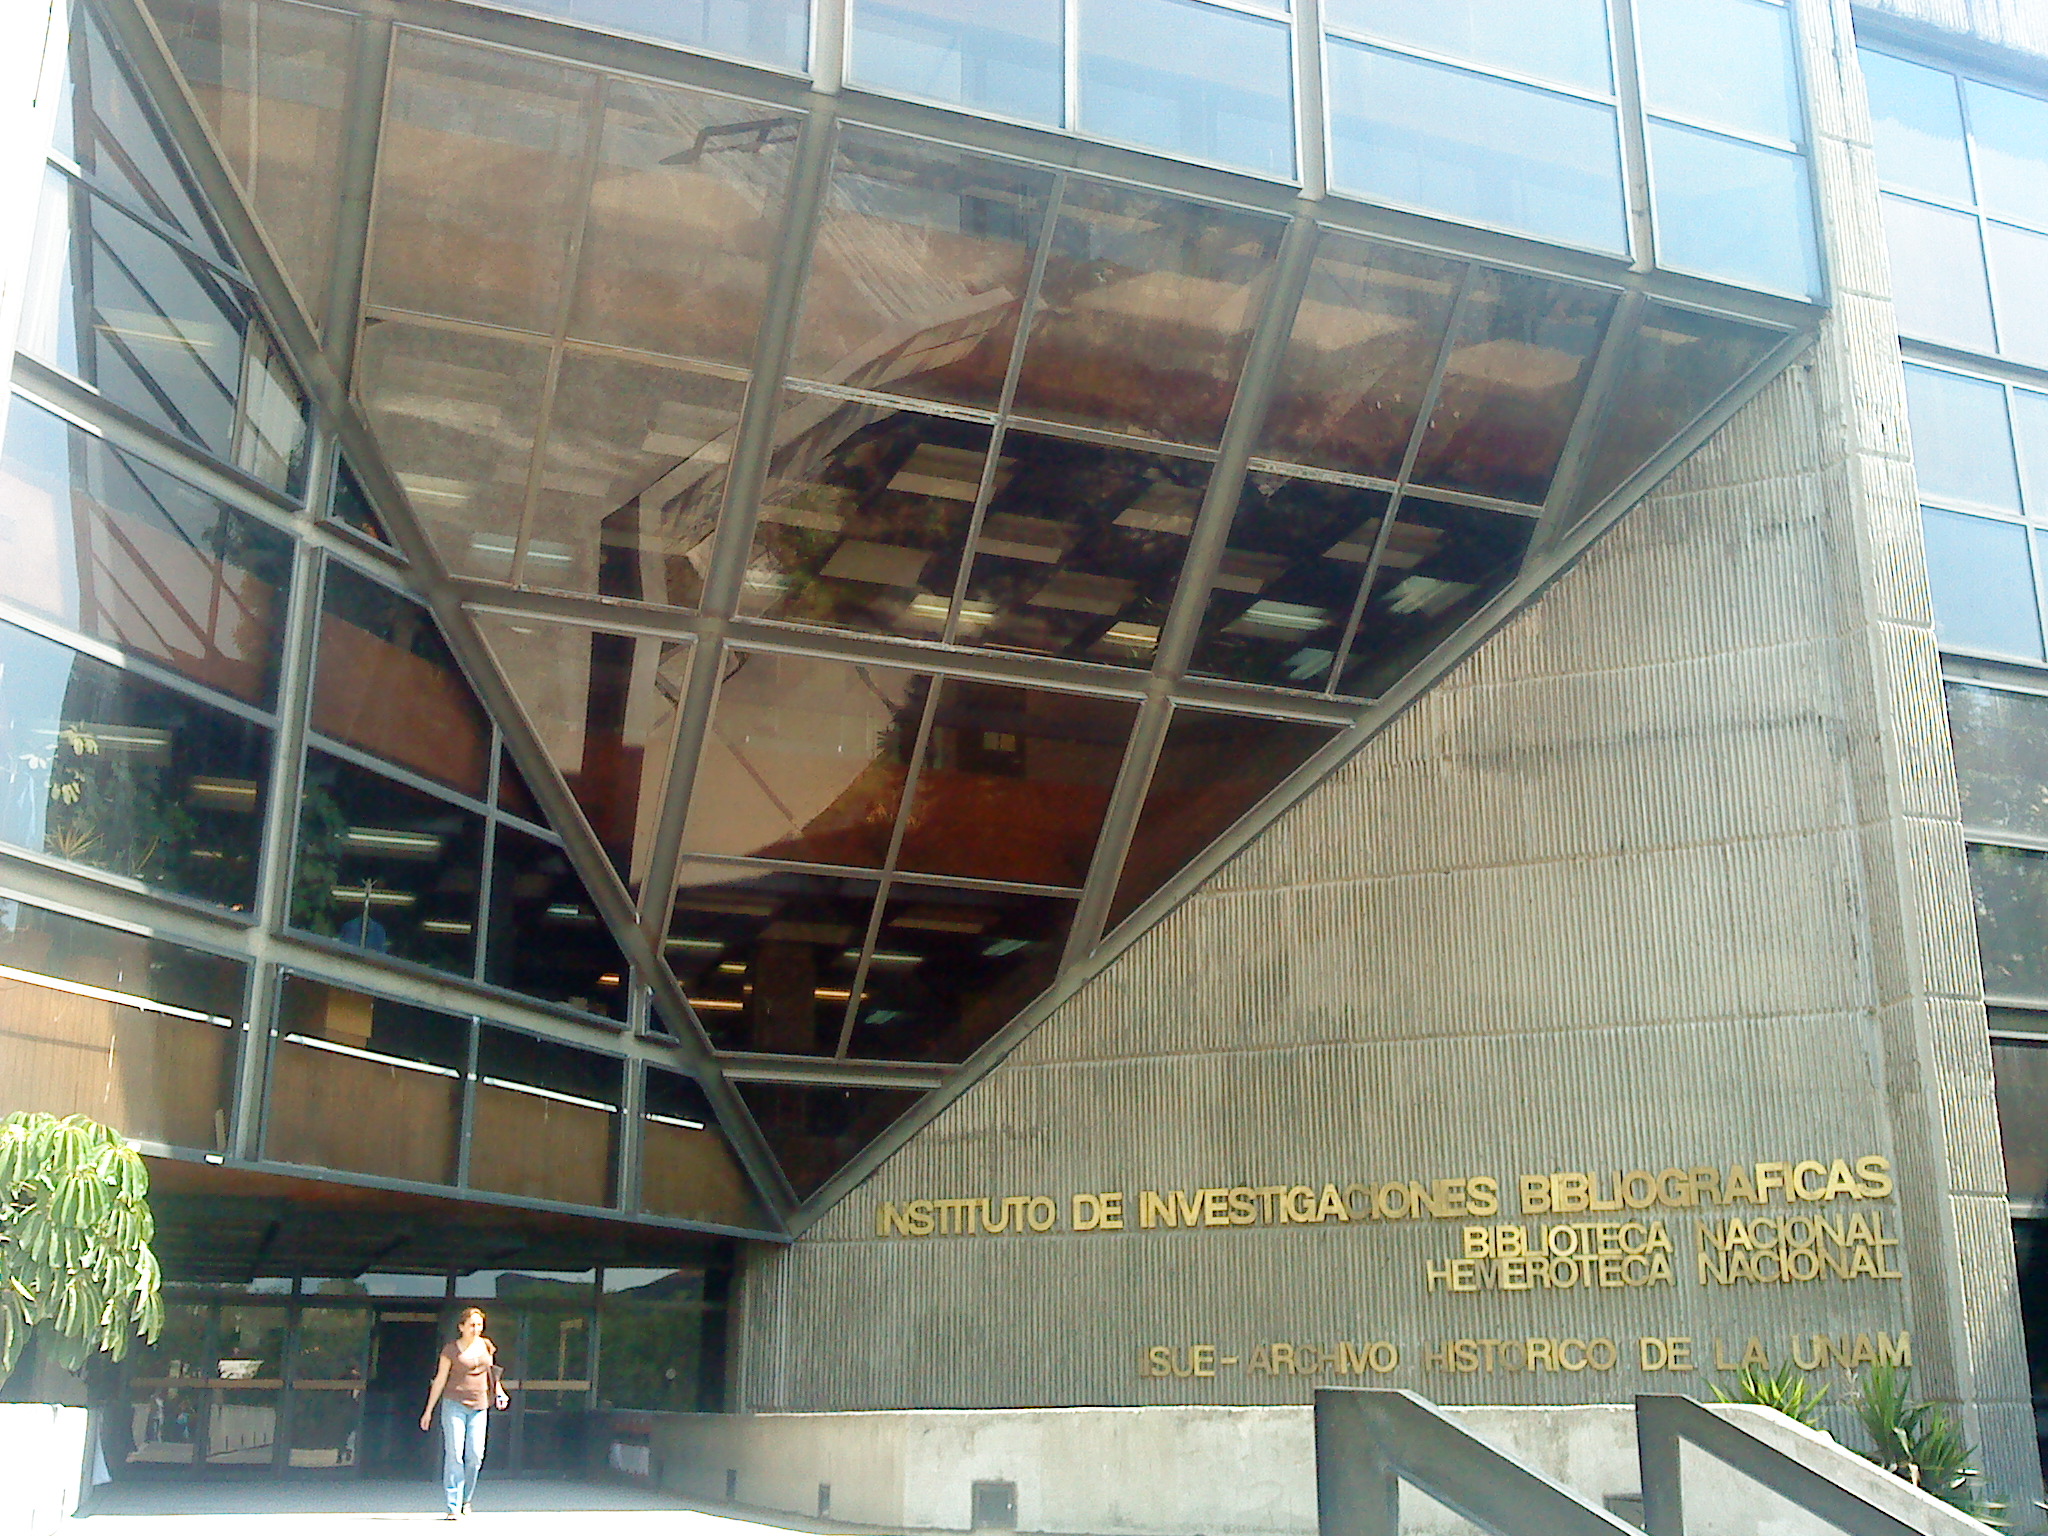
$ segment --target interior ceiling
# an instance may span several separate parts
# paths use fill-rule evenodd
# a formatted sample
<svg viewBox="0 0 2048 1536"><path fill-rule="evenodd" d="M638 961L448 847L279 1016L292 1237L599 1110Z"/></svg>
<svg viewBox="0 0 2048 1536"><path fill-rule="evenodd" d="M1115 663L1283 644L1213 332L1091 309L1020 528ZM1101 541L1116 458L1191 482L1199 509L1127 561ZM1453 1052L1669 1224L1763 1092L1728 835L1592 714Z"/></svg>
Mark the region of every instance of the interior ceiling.
<svg viewBox="0 0 2048 1536"><path fill-rule="evenodd" d="M589 881L618 880L673 975L655 993L714 1048L800 1200L816 1196L942 1076L976 1072L996 1034L1071 970L1151 917L1177 873L1377 701L1508 615L1499 598L1717 404L1786 356L1785 331L1652 298L1621 274L1607 287L1321 229L1305 247L1282 218L840 124L815 208L794 181L803 114L400 27L383 99L366 115L352 16L273 1L159 0L150 9L314 323L329 289L350 122L380 121L351 387L399 501L375 513L425 534L527 718L503 723L554 770L593 834L567 828ZM277 1236L254 1204L236 1240L374 1249L379 1215L296 1216ZM628 603L637 633L607 631L606 599Z"/></svg>

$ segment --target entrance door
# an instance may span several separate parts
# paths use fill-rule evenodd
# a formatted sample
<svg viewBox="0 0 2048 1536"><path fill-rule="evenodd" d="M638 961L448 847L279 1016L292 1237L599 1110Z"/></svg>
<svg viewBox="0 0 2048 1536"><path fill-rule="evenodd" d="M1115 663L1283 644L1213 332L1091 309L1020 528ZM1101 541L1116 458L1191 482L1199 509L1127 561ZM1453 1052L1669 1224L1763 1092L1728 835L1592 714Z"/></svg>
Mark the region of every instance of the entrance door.
<svg viewBox="0 0 2048 1536"><path fill-rule="evenodd" d="M419 1429L419 1418L434 1374L441 1330L437 1313L387 1312L379 1315L375 1324L372 1365L364 1402L361 1451L357 1462L368 1475L411 1478L431 1475L433 1436Z"/></svg>

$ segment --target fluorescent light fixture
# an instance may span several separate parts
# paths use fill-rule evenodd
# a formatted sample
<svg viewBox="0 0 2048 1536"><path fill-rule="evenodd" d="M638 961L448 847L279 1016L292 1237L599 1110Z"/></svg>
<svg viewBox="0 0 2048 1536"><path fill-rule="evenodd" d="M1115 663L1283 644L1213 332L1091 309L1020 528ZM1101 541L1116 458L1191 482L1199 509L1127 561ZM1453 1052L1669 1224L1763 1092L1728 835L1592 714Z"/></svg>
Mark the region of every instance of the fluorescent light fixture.
<svg viewBox="0 0 2048 1536"><path fill-rule="evenodd" d="M449 1078L458 1078L462 1075L458 1070L440 1065L410 1060L312 1036L293 1033L283 1036L286 1042L330 1053L396 1068Z"/></svg>
<svg viewBox="0 0 2048 1536"><path fill-rule="evenodd" d="M695 1120L652 1113L648 1113L644 1117L648 1122L687 1130L700 1131L706 1128L703 1122Z"/></svg>
<svg viewBox="0 0 2048 1536"><path fill-rule="evenodd" d="M744 975L748 969L747 963L735 961L727 961L719 964L716 969L720 974L739 975Z"/></svg>
<svg viewBox="0 0 2048 1536"><path fill-rule="evenodd" d="M145 1012L228 1028L235 1028L235 1021L227 1017L179 1007L134 994L90 985L0 964L0 980L12 981L113 1004Z"/></svg>
<svg viewBox="0 0 2048 1536"><path fill-rule="evenodd" d="M616 1113L616 1106L532 1085L484 1076L478 1079L483 1085L503 1090L537 1097L574 1106L611 1113Z"/></svg>
<svg viewBox="0 0 2048 1536"><path fill-rule="evenodd" d="M670 937L663 940L664 949L701 953L714 953L721 952L727 947L724 941L704 939Z"/></svg>
<svg viewBox="0 0 2048 1536"><path fill-rule="evenodd" d="M430 919L419 923L421 932L459 936L468 936L474 932L474 924L465 921L442 919Z"/></svg>
<svg viewBox="0 0 2048 1536"><path fill-rule="evenodd" d="M375 907L409 908L415 905L418 899L415 893L374 888L334 886L329 892L336 901L358 908L366 904Z"/></svg>
<svg viewBox="0 0 2048 1536"><path fill-rule="evenodd" d="M444 841L441 835L382 828L350 826L345 833L345 841L353 849L387 854L400 857L434 857L440 854Z"/></svg>
<svg viewBox="0 0 2048 1536"><path fill-rule="evenodd" d="M695 1009L701 1011L734 1012L743 1010L745 1006L744 1002L736 1000L708 999L689 997L685 1000Z"/></svg>
<svg viewBox="0 0 2048 1536"><path fill-rule="evenodd" d="M1000 957L1009 955L1029 947L1030 941L1016 938L1005 938L993 941L984 947L983 954L988 957Z"/></svg>
<svg viewBox="0 0 2048 1536"><path fill-rule="evenodd" d="M198 803L240 812L254 811L258 800L258 786L254 781L206 776L195 776L187 781L188 797Z"/></svg>

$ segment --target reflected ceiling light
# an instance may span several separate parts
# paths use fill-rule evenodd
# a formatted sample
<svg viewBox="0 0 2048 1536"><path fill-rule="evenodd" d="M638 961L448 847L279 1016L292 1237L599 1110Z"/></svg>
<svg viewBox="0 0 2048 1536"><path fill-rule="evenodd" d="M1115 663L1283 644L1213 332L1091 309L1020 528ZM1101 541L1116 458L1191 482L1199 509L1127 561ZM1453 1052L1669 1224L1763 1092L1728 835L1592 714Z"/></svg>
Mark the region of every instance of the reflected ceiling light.
<svg viewBox="0 0 2048 1536"><path fill-rule="evenodd" d="M721 1011L725 1012L742 1011L746 1005L743 1001L722 999L704 999L687 996L686 1000L692 1008L701 1011Z"/></svg>
<svg viewBox="0 0 2048 1536"><path fill-rule="evenodd" d="M78 743L91 743L73 747L74 755L85 756L110 753L130 754L168 760L173 738L170 730L84 721L66 722L61 728L61 734ZM51 736L55 739L60 733L52 731Z"/></svg>
<svg viewBox="0 0 2048 1536"><path fill-rule="evenodd" d="M718 972L724 974L741 975L745 974L748 968L747 963L728 961L720 964L715 968Z"/></svg>
<svg viewBox="0 0 2048 1536"><path fill-rule="evenodd" d="M474 932L474 924L465 921L446 919L428 919L419 925L422 932L456 936L468 936Z"/></svg>
<svg viewBox="0 0 2048 1536"><path fill-rule="evenodd" d="M484 1086L607 1113L617 1113L616 1107L607 1103L538 1086L483 1075L477 1080Z"/></svg>
<svg viewBox="0 0 2048 1536"><path fill-rule="evenodd" d="M467 504L476 488L473 482L439 477L400 473L396 478L410 500L459 504ZM495 552L509 556L511 550L510 541L499 536L478 533L471 538L472 549L480 552Z"/></svg>
<svg viewBox="0 0 2048 1536"><path fill-rule="evenodd" d="M721 940L674 937L668 937L663 940L663 949L701 953L715 953L723 951L726 946L725 942Z"/></svg>
<svg viewBox="0 0 2048 1536"><path fill-rule="evenodd" d="M1159 635L1158 626L1125 621L1112 625L1100 638L1098 643L1141 650L1151 650L1157 646Z"/></svg>
<svg viewBox="0 0 2048 1536"><path fill-rule="evenodd" d="M1311 634L1323 629L1331 621L1328 611L1320 607L1266 600L1255 603L1227 627L1230 631L1283 639L1293 635Z"/></svg>
<svg viewBox="0 0 2048 1536"><path fill-rule="evenodd" d="M0 964L0 980L11 981L151 1013L227 1028L234 1028L234 1021L227 1017L179 1007L135 994L109 989Z"/></svg>
<svg viewBox="0 0 2048 1536"><path fill-rule="evenodd" d="M462 1075L458 1070L436 1064L412 1060L369 1050L317 1037L293 1033L283 1036L285 1042L321 1051L404 1070L449 1078L458 1078Z"/></svg>
<svg viewBox="0 0 2048 1536"><path fill-rule="evenodd" d="M605 988L616 988L622 984L622 976L616 973L602 973L596 979L596 985Z"/></svg>
<svg viewBox="0 0 2048 1536"><path fill-rule="evenodd" d="M344 841L351 849L405 858L436 858L442 851L444 840L440 835L394 829L350 826L345 833Z"/></svg>
<svg viewBox="0 0 2048 1536"><path fill-rule="evenodd" d="M917 953L878 951L871 957L871 964L885 967L902 966L906 967L921 964L925 957Z"/></svg>
<svg viewBox="0 0 2048 1536"><path fill-rule="evenodd" d="M985 957L1000 957L1009 955L1030 947L1032 941L1018 938L1005 938L996 940L985 946L982 952Z"/></svg>
<svg viewBox="0 0 2048 1536"><path fill-rule="evenodd" d="M647 1122L686 1130L701 1131L706 1128L703 1122L691 1119L654 1113L649 1112L643 1117ZM612 1272L608 1268L607 1275Z"/></svg>
<svg viewBox="0 0 2048 1536"><path fill-rule="evenodd" d="M588 924L597 922L595 914L576 904L570 903L556 903L548 906L543 914L546 918L560 922L571 922Z"/></svg>
<svg viewBox="0 0 2048 1536"><path fill-rule="evenodd" d="M258 799L258 787L253 781L205 776L195 776L187 781L188 798L198 804L239 812L254 811Z"/></svg>
<svg viewBox="0 0 2048 1536"><path fill-rule="evenodd" d="M986 930L994 919L992 914L933 907L911 909L891 919L890 926L932 932L978 934Z"/></svg>
<svg viewBox="0 0 2048 1536"><path fill-rule="evenodd" d="M904 617L913 622L933 627L943 626L950 612L950 599L936 594L922 592L911 599L904 611Z"/></svg>
<svg viewBox="0 0 2048 1536"><path fill-rule="evenodd" d="M838 1001L847 1001L851 999L852 994L849 989L835 988L816 988L813 995L819 1000Z"/></svg>
<svg viewBox="0 0 2048 1536"><path fill-rule="evenodd" d="M1388 607L1393 613L1402 615L1414 613L1433 615L1443 612L1477 589L1474 584L1446 581L1420 576L1407 576L1395 587L1388 597Z"/></svg>
<svg viewBox="0 0 2048 1536"><path fill-rule="evenodd" d="M414 893L376 888L334 886L330 890L331 896L338 902L359 909L362 905L408 908L416 904L418 898Z"/></svg>
<svg viewBox="0 0 2048 1536"><path fill-rule="evenodd" d="M977 498L984 455L979 451L926 442L920 444L888 483L887 490L972 503Z"/></svg>

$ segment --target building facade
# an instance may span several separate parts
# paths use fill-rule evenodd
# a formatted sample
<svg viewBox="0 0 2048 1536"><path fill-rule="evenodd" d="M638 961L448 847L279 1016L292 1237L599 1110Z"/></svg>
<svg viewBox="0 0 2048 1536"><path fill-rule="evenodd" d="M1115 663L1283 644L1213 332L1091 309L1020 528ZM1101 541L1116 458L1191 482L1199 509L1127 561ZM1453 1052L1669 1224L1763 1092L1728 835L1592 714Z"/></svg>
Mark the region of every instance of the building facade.
<svg viewBox="0 0 2048 1536"><path fill-rule="evenodd" d="M626 1414L665 1410L1296 1402L1327 1381L1405 1386L1446 1402L1607 1402L1792 1365L1840 1383L1887 1361L1960 1410L1993 1485L2026 1509L2039 1488L2026 1325L2041 1284L2048 760L2035 526L2048 526L2048 343L2032 277L2048 251L2048 34L2022 17L1795 0L1012 0L577 0L505 8L446 0L77 0L23 26L8 173L29 207L0 277L16 350L0 477L4 1104L106 1118L152 1157L172 1326L108 1391L123 1469L390 1468L418 1455L408 1407L447 1307L485 1297L514 1353L516 1461L575 1463Z"/></svg>

